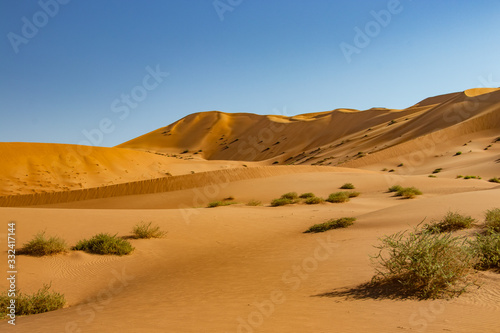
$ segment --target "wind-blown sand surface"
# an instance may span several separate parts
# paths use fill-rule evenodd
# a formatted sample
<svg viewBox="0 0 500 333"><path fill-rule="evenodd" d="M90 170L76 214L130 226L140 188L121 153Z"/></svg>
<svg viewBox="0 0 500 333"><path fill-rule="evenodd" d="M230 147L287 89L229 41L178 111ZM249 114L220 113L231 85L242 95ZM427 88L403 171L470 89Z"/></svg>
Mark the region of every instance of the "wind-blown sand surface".
<svg viewBox="0 0 500 333"><path fill-rule="evenodd" d="M49 282L53 290L64 294L68 303L66 308L48 313L17 318L16 327L0 321L0 331L31 332L449 332L500 332L500 275L492 270L475 274L476 283L465 294L450 300L419 301L378 295L356 288L370 280L375 271L370 260L380 237L440 218L449 211L458 211L482 221L486 210L500 206L500 185L486 180L500 174L500 130L499 89L483 89L432 97L404 110L373 109L368 111L342 110L290 117L216 113L200 113L114 148L89 148L86 154L67 153L84 147L65 145L0 143L6 157L0 166L1 184L0 215L5 223L16 220L18 248L40 230L64 238L70 245L103 231L127 237L138 222L152 222L168 232L164 239L130 240L135 248L131 255L120 257L92 255L80 252L41 258L18 256L18 288L30 294ZM324 198L348 181L362 194L348 203L268 207L271 200L287 192L312 192ZM345 216L358 218L353 227L316 234L303 234L310 225ZM424 194L413 200L399 199L386 191L393 184L418 187ZM238 205L204 209L208 203L232 196ZM456 179L456 175L477 175L483 179ZM262 200L263 206L245 206L251 200ZM0 251L0 262L7 262L7 251ZM480 229L476 228L458 233L469 236ZM443 168L434 178L427 177L437 168ZM7 280L1 280L0 289L7 288ZM267 133L274 128L283 128L277 133ZM6 226L0 235L5 240Z"/></svg>

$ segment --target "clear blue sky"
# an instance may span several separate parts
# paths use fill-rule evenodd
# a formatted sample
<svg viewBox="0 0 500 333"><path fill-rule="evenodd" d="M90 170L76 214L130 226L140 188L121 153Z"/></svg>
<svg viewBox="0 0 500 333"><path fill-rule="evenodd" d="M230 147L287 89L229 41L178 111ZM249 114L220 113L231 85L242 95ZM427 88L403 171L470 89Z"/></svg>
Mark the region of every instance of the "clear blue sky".
<svg viewBox="0 0 500 333"><path fill-rule="evenodd" d="M266 114L285 112L290 115L344 108L367 109L373 107L405 108L426 97L481 86L500 86L500 2L493 0L474 1L424 0L379 1L287 0L218 0L216 10L213 0L49 0L33 1L3 0L0 4L0 141L79 143L89 141L84 132L93 133L94 145L112 146L171 123L191 113L212 110ZM382 14L377 21L371 12L382 13L390 12L390 19ZM352 45L347 58L340 46ZM370 38L357 37L356 27ZM158 69L156 79L148 73Z"/></svg>

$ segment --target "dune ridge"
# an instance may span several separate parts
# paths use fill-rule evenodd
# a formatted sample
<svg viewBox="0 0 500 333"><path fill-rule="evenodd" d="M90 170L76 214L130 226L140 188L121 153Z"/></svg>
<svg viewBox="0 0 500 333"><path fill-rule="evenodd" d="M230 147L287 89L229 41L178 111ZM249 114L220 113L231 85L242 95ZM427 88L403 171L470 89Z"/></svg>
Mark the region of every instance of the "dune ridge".
<svg viewBox="0 0 500 333"><path fill-rule="evenodd" d="M345 168L339 168L315 166L294 166L290 167L284 166L262 166L264 167L242 168L238 168L203 172L192 174L158 178L112 185L70 191L47 193L39 193L19 195L13 195L0 197L0 207L17 207L63 203L86 200L98 199L139 194L148 194L166 192L206 186L249 179L269 177L278 175L311 172L356 172L358 171Z"/></svg>

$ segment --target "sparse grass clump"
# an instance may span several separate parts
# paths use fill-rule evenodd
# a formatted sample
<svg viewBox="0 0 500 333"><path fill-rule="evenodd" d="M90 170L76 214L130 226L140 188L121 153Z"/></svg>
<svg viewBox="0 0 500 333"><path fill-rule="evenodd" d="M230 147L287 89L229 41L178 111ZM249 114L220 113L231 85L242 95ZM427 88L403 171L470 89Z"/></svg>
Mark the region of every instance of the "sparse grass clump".
<svg viewBox="0 0 500 333"><path fill-rule="evenodd" d="M325 201L322 198L318 197L313 196L315 197L310 197L305 200L305 203L309 205L315 204L319 204L324 202Z"/></svg>
<svg viewBox="0 0 500 333"><path fill-rule="evenodd" d="M262 205L262 202L257 200L250 200L247 204L247 206L258 206Z"/></svg>
<svg viewBox="0 0 500 333"><path fill-rule="evenodd" d="M463 175L457 175L456 178L458 179L459 178L463 178Z"/></svg>
<svg viewBox="0 0 500 333"><path fill-rule="evenodd" d="M347 183L343 184L340 188L341 189L355 189L355 186L351 183Z"/></svg>
<svg viewBox="0 0 500 333"><path fill-rule="evenodd" d="M396 196L400 196L406 199L410 199L414 198L418 195L422 195L422 192L416 188L414 187L405 187L407 188L402 188L396 192Z"/></svg>
<svg viewBox="0 0 500 333"><path fill-rule="evenodd" d="M500 183L500 179L496 177L492 177L494 178L489 179L489 182Z"/></svg>
<svg viewBox="0 0 500 333"><path fill-rule="evenodd" d="M299 198L304 199L315 197L315 195L313 193L309 192L305 193L304 193L299 196Z"/></svg>
<svg viewBox="0 0 500 333"><path fill-rule="evenodd" d="M23 294L20 291L16 292L16 296L12 298L5 292L0 295L0 319L6 319L8 312L7 306L11 305L10 300L14 298L16 307L15 312L16 316L43 313L59 309L65 305L66 301L64 295L56 292L49 292L50 285L43 284L45 285L35 293L30 295Z"/></svg>
<svg viewBox="0 0 500 333"><path fill-rule="evenodd" d="M492 232L500 233L500 208L493 208L495 209L488 210L486 211L485 218L485 224L488 229Z"/></svg>
<svg viewBox="0 0 500 333"><path fill-rule="evenodd" d="M295 203L295 200L284 198L279 198L271 201L271 206L274 207L282 206Z"/></svg>
<svg viewBox="0 0 500 333"><path fill-rule="evenodd" d="M326 200L327 201L333 203L341 203L348 202L349 200L349 194L346 192L338 192L330 194Z"/></svg>
<svg viewBox="0 0 500 333"><path fill-rule="evenodd" d="M125 255L131 253L134 249L130 243L126 240L118 237L115 235L111 235L107 233L101 233L94 236L88 240L86 239L79 241L75 247L74 246L72 250L83 251L94 254L107 255Z"/></svg>
<svg viewBox="0 0 500 333"><path fill-rule="evenodd" d="M481 179L483 178L479 176L467 175L463 178L466 179Z"/></svg>
<svg viewBox="0 0 500 333"><path fill-rule="evenodd" d="M397 192L403 189L403 187L399 185L394 185L390 187L389 186L388 192L392 193L393 192Z"/></svg>
<svg viewBox="0 0 500 333"><path fill-rule="evenodd" d="M463 154L461 153L463 152L459 151L457 152L456 152L454 156L457 156Z"/></svg>
<svg viewBox="0 0 500 333"><path fill-rule="evenodd" d="M357 197L362 193L355 191L348 191L344 193L347 193L348 197L351 198Z"/></svg>
<svg viewBox="0 0 500 333"><path fill-rule="evenodd" d="M473 241L470 241L470 245L471 249L474 254L478 258L478 262L476 263L475 268L479 270L484 270L492 268L500 268L500 233L491 233L486 235L477 235Z"/></svg>
<svg viewBox="0 0 500 333"><path fill-rule="evenodd" d="M409 233L401 232L382 238L380 245L376 246L380 253L371 259L377 264L377 272L373 279L374 283L393 283L399 287L402 294L409 296L415 296L424 299L458 295L465 290L468 275L477 260L465 244L465 238L455 237L450 233L438 234L415 230Z"/></svg>
<svg viewBox="0 0 500 333"><path fill-rule="evenodd" d="M224 200L222 201L216 201L210 202L207 206L207 208L213 208L221 206L226 206L234 204L236 204L236 202Z"/></svg>
<svg viewBox="0 0 500 333"><path fill-rule="evenodd" d="M157 225L153 226L151 222L147 223L143 222L140 224L138 224L134 226L132 231L134 239L135 238L140 239L161 238L165 236L166 232L160 230L160 227Z"/></svg>
<svg viewBox="0 0 500 333"><path fill-rule="evenodd" d="M436 169L431 173L435 174L438 173L442 171L442 168L438 168Z"/></svg>
<svg viewBox="0 0 500 333"><path fill-rule="evenodd" d="M425 225L423 228L432 233L439 233L456 231L458 230L471 228L476 221L470 216L464 216L456 212L448 212L445 216L441 221Z"/></svg>
<svg viewBox="0 0 500 333"><path fill-rule="evenodd" d="M324 223L318 224L312 226L307 230L303 233L317 233L326 231L331 229L346 228L351 225L356 221L356 218L350 217L345 217L337 219L332 219Z"/></svg>
<svg viewBox="0 0 500 333"><path fill-rule="evenodd" d="M61 253L67 252L68 248L64 240L58 237L45 237L45 231L37 233L34 238L27 243L23 245L22 249L17 253L33 256L39 256L53 255Z"/></svg>
<svg viewBox="0 0 500 333"><path fill-rule="evenodd" d="M438 177L432 174L427 176L430 178L436 178Z"/></svg>

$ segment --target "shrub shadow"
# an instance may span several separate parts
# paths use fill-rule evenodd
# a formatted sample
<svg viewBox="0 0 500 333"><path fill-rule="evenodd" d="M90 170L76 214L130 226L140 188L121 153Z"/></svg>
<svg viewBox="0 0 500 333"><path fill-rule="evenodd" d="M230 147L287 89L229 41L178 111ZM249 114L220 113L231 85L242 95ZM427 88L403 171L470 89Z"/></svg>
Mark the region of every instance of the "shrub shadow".
<svg viewBox="0 0 500 333"><path fill-rule="evenodd" d="M420 299L410 294L406 291L402 290L401 285L396 281L391 281L389 282L372 282L366 283L353 287L348 287L338 288L328 292L310 296L313 297L319 297L342 298L348 300L352 299L357 300L375 299L380 300L391 300Z"/></svg>

